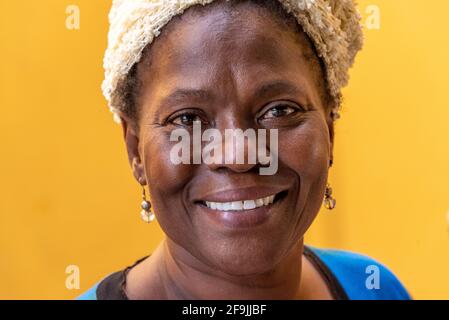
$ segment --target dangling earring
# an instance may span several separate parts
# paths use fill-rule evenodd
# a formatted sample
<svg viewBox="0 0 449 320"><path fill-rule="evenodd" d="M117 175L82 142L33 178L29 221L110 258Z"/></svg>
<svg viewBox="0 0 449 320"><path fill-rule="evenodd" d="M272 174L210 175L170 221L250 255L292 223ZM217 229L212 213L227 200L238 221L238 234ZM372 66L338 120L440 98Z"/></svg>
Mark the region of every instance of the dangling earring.
<svg viewBox="0 0 449 320"><path fill-rule="evenodd" d="M151 210L151 203L148 201L146 199L145 187L143 186L142 198L141 209L142 207L141 215L142 219L147 223L151 223L155 218L155 216L153 212Z"/></svg>
<svg viewBox="0 0 449 320"><path fill-rule="evenodd" d="M336 201L332 196L332 189L329 184L327 184L325 192L324 205L326 209L330 210L334 209L336 205Z"/></svg>

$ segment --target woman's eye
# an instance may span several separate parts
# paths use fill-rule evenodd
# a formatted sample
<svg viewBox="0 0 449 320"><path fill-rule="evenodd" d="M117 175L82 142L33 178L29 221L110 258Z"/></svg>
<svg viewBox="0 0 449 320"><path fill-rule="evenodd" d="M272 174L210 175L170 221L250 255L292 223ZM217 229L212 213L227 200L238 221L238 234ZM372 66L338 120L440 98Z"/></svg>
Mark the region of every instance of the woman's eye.
<svg viewBox="0 0 449 320"><path fill-rule="evenodd" d="M267 119L279 118L280 117L287 116L296 112L296 108L286 105L278 105L268 110L262 117L262 118Z"/></svg>
<svg viewBox="0 0 449 320"><path fill-rule="evenodd" d="M202 118L195 114L183 114L178 116L171 121L173 124L185 126L193 126L194 122L202 122Z"/></svg>

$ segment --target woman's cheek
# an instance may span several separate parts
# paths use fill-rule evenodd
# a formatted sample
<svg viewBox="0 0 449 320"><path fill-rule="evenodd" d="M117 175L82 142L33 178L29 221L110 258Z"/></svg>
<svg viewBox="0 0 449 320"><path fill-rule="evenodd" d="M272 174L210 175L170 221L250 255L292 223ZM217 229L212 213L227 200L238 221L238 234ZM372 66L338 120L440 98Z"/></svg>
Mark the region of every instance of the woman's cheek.
<svg viewBox="0 0 449 320"><path fill-rule="evenodd" d="M164 232L172 239L181 243L186 241L183 235L187 234L185 229L189 224L189 214L179 209L184 207L183 199L184 189L187 183L191 180L192 172L192 165L182 164L177 165L172 162L170 158L170 152L174 143L163 135L155 135L152 139L145 143L144 149L145 167L151 202L159 224Z"/></svg>
<svg viewBox="0 0 449 320"><path fill-rule="evenodd" d="M163 134L154 134L152 139L148 139L144 146L145 170L147 175L148 183L155 185L159 188L163 186L163 191L169 193L174 193L182 190L185 185L191 178L193 174L192 165L188 164L175 164L172 160L170 154L172 149L176 142L170 141L170 137Z"/></svg>
<svg viewBox="0 0 449 320"><path fill-rule="evenodd" d="M311 182L322 174L326 169L329 159L329 139L325 129L312 125L303 127L299 127L288 132L284 137L280 134L279 145L279 151L280 163L284 163L289 168L299 175L301 182L307 181Z"/></svg>
<svg viewBox="0 0 449 320"><path fill-rule="evenodd" d="M290 131L289 135L284 138L280 139L279 162L297 176L299 183L299 188L296 200L296 210L302 214L295 216L301 221L296 224L301 228L296 232L300 235L303 235L313 222L318 212L321 205L328 174L329 154L330 146L327 128L320 125L320 121L308 126L301 126Z"/></svg>

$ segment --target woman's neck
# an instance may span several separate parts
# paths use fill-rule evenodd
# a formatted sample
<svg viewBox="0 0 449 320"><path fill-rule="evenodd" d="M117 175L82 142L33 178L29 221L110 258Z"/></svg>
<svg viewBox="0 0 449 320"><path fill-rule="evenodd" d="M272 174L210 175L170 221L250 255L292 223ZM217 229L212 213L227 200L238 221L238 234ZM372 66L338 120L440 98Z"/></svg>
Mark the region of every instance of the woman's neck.
<svg viewBox="0 0 449 320"><path fill-rule="evenodd" d="M194 257L184 249L167 238L161 244L150 258L133 268L128 275L127 284L127 294L130 299L190 299L194 300L211 299L224 299L228 300L249 299L303 299L307 293L300 285L303 261L303 240L299 241L285 258L271 270L259 274L244 276L233 276L210 267Z"/></svg>

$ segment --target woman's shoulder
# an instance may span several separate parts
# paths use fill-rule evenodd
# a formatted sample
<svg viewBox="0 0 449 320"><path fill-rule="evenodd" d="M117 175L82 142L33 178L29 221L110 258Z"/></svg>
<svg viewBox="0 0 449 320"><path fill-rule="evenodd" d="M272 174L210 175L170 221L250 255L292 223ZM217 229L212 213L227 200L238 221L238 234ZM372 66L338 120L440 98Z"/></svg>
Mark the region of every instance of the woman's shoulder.
<svg viewBox="0 0 449 320"><path fill-rule="evenodd" d="M326 249L307 246L307 248L315 254L327 268L330 273L334 276L346 293L349 299L376 300L408 300L412 298L400 281L388 267L376 260L365 255L349 251L333 249Z"/></svg>

